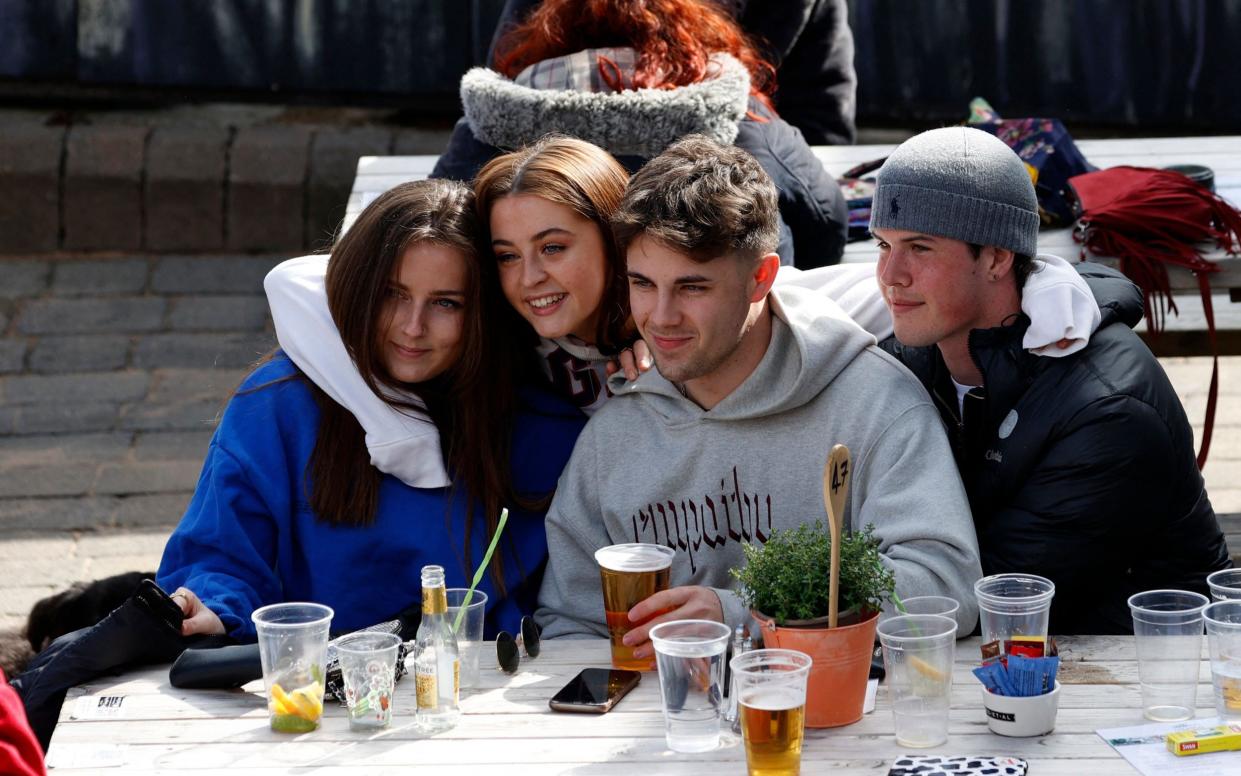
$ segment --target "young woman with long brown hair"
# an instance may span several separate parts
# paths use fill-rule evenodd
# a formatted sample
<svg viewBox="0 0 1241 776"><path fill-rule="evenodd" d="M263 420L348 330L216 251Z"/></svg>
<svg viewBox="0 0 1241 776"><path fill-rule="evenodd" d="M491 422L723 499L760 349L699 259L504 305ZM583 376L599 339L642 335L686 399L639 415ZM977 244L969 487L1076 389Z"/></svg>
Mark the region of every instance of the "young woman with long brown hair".
<svg viewBox="0 0 1241 776"><path fill-rule="evenodd" d="M284 600L318 601L335 608L334 628L347 631L387 619L417 600L422 565L443 565L449 586L465 586L482 557L502 506L512 510L503 541L480 588L489 594L488 633L531 611L546 550L540 501L544 506L583 422L571 406L526 387L515 387L511 310L500 301L494 260L480 258L472 192L459 183L432 180L400 185L372 203L332 251L326 277L327 303L340 346L372 397L422 429L422 439L433 440L419 488L407 485L371 466L359 420L322 391L280 351L252 372L229 403L212 441L195 495L166 548L157 580L185 609L184 633L226 633L240 639L254 638L249 615L258 606Z"/></svg>
<svg viewBox="0 0 1241 776"><path fill-rule="evenodd" d="M497 320L518 315L530 325L507 326L498 334L519 343L516 357L538 366L556 394L590 415L607 399L607 366L634 338L628 310L626 278L612 238L609 219L622 198L628 176L623 167L603 149L575 138L553 136L488 162L475 181L476 204L490 262L507 305ZM354 412L364 428L373 464L414 485L431 475L425 470L434 457L410 452L434 448L424 425L413 424L379 401L352 365L332 323L322 286L328 264L324 256L309 256L287 261L272 271L265 283L280 343L287 353L323 390ZM512 390L496 384L495 391Z"/></svg>

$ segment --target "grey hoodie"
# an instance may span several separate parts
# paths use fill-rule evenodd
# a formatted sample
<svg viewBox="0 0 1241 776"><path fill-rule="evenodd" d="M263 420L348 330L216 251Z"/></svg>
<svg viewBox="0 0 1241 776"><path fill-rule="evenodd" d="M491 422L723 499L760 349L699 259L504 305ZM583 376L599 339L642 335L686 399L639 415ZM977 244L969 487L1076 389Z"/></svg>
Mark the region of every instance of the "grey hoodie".
<svg viewBox="0 0 1241 776"><path fill-rule="evenodd" d="M749 622L749 613L734 591L729 569L743 564L743 543L764 541L774 531L825 518L821 476L829 449L838 442L849 446L854 463L845 524L856 530L873 523L884 559L895 572L898 596L947 595L959 601L959 633L971 632L978 616L971 585L981 576L979 552L968 502L938 413L918 381L831 302L801 288L776 288L768 298L774 316L771 343L757 368L735 391L709 411L701 409L654 369L632 383L612 382L614 397L589 421L577 443L546 518L549 559L535 615L547 638L607 635L595 549L619 542L661 543L675 549L670 585L702 585L715 589L730 627Z"/></svg>

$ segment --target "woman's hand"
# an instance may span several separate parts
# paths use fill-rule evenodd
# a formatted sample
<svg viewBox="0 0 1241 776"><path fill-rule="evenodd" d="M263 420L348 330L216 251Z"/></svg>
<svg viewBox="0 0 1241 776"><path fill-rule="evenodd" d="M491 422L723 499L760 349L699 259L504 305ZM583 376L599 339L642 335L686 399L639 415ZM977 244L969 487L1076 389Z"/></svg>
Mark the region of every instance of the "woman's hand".
<svg viewBox="0 0 1241 776"><path fill-rule="evenodd" d="M225 629L219 617L210 609L188 588L180 587L169 597L180 606L185 617L181 626L181 636L188 636L199 634L205 634L212 635L225 633Z"/></svg>
<svg viewBox="0 0 1241 776"><path fill-rule="evenodd" d="M653 362L650 356L649 349L643 340L637 339L631 348L627 348L621 351L615 360L608 363L605 368L608 376L623 370L627 381L634 381L643 373L650 370L653 366Z"/></svg>

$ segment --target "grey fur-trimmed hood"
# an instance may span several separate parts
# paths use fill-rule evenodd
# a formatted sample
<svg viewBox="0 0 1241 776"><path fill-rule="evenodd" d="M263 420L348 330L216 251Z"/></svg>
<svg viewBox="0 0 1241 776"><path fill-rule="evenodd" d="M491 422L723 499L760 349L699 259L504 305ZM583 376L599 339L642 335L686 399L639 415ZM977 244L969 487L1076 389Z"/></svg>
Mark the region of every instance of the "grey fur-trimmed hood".
<svg viewBox="0 0 1241 776"><path fill-rule="evenodd" d="M473 68L462 77L460 91L465 117L478 141L506 149L522 147L550 132L561 132L595 144L616 155L656 156L676 140L688 134L701 133L722 144L733 144L738 134L738 127L748 108L750 85L749 73L740 61L722 52L711 57L719 66L719 75L695 84L666 90L648 88L607 93L529 88L486 68Z"/></svg>

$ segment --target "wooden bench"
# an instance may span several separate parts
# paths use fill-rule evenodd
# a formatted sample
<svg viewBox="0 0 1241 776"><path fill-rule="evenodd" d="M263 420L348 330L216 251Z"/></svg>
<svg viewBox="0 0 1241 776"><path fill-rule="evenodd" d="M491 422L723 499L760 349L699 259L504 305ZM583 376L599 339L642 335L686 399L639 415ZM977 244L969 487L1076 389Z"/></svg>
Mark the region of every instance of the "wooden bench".
<svg viewBox="0 0 1241 776"><path fill-rule="evenodd" d="M1241 203L1241 136L1079 141L1078 146L1090 161L1101 168L1122 165L1162 167L1174 164L1205 164L1215 172L1217 191L1234 203ZM1204 316L1196 279L1185 269L1169 267L1169 277L1180 313L1168 316L1166 332L1152 339L1143 323L1140 329L1157 356L1205 355L1210 353ZM437 156L361 157L347 207L345 225L350 226L359 212L382 192L402 182L426 178L433 169ZM1241 355L1241 303L1241 277L1241 257L1229 256L1215 250L1206 257L1217 262L1221 270L1211 275L1217 329L1221 354ZM896 145L863 145L855 146L817 146L813 149L829 174L837 177L856 165L888 155ZM1083 248L1073 241L1071 229L1043 230L1039 242L1040 251L1074 259L1082 256ZM851 243L845 250L844 262L874 262L879 257L873 241ZM1115 264L1115 259L1090 256L1091 260Z"/></svg>

